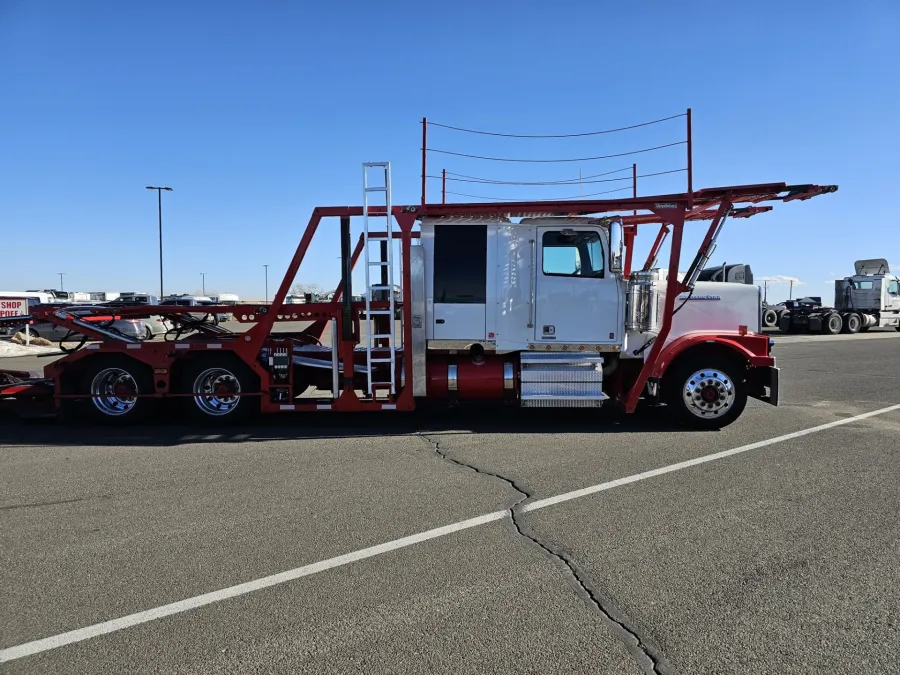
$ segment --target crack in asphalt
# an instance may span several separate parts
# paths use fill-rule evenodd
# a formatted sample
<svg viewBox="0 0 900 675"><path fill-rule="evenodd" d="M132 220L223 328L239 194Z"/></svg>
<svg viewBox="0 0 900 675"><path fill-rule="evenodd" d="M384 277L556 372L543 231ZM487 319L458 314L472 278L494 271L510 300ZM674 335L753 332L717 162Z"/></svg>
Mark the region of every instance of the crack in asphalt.
<svg viewBox="0 0 900 675"><path fill-rule="evenodd" d="M429 445L430 449L442 459L470 471L502 481L521 495L509 509L510 520L518 534L540 548L546 554L565 567L568 579L581 599L607 624L634 658L644 673L651 675L675 675L676 671L656 646L643 637L630 619L599 591L568 555L539 538L521 519L522 515L519 508L534 495L511 479L498 473L485 470L450 456L441 446L440 442L421 432L415 434Z"/></svg>
<svg viewBox="0 0 900 675"><path fill-rule="evenodd" d="M0 506L0 511L13 510L27 508L34 508L59 505L75 503L92 500L104 500L111 499L113 495L101 495L94 497L84 497L61 500L41 502L27 503L6 505Z"/></svg>

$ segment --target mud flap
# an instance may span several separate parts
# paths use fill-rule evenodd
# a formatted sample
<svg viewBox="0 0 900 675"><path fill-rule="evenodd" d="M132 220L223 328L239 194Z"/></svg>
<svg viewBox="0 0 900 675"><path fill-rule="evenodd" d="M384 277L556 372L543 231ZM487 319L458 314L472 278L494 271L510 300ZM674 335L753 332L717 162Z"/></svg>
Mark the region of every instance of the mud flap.
<svg viewBox="0 0 900 675"><path fill-rule="evenodd" d="M751 369L748 379L749 390L748 394L752 397L775 406L779 406L779 377L780 371L778 367L772 366L768 367L756 367Z"/></svg>

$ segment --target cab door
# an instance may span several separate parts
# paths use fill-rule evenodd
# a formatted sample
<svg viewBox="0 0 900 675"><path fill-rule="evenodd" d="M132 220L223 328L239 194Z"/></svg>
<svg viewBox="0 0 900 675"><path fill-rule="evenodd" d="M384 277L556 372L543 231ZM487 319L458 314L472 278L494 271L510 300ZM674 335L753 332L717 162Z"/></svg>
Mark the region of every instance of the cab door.
<svg viewBox="0 0 900 675"><path fill-rule="evenodd" d="M577 227L537 227L536 240L534 331L533 338L536 343L575 344L621 344L623 327L619 277L607 270L609 240L606 231L597 227Z"/></svg>
<svg viewBox="0 0 900 675"><path fill-rule="evenodd" d="M882 283L886 285L886 288L884 293L885 301L883 304L883 309L889 311L900 312L900 280L896 279L884 279Z"/></svg>

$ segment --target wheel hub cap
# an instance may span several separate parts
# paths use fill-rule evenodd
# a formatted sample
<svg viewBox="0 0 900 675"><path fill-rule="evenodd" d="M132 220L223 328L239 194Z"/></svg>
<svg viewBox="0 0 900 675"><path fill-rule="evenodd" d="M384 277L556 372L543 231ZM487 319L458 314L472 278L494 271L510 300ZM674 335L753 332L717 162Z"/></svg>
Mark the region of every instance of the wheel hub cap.
<svg viewBox="0 0 900 675"><path fill-rule="evenodd" d="M204 371L195 379L193 390L195 403L204 413L214 416L226 415L234 410L240 402L241 387L237 377L231 372L222 368L212 368Z"/></svg>
<svg viewBox="0 0 900 675"><path fill-rule="evenodd" d="M103 414L113 416L121 416L131 411L137 403L138 386L133 376L125 370L118 368L108 368L101 371L93 378L90 391L93 405Z"/></svg>
<svg viewBox="0 0 900 675"><path fill-rule="evenodd" d="M729 376L719 370L710 369L697 371L688 378L683 388L683 399L688 409L695 415L702 418L717 417L728 411L734 403L735 397L734 383Z"/></svg>

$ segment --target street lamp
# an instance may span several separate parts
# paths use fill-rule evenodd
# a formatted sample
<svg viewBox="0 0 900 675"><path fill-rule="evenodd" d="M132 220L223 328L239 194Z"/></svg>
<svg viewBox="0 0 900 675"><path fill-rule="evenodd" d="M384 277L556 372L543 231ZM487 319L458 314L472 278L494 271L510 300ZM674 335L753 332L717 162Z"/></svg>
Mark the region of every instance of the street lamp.
<svg viewBox="0 0 900 675"><path fill-rule="evenodd" d="M151 190L156 190L158 193L158 207L159 229L159 247L160 269L160 293L159 300L161 303L164 296L163 283L163 260L162 237L162 222L161 199L161 193L163 190L168 191L172 191L172 187L165 187L147 186L146 189Z"/></svg>
<svg viewBox="0 0 900 675"><path fill-rule="evenodd" d="M204 296L206 295L205 290L205 277L207 273L203 272L201 272L202 284L202 295Z"/></svg>
<svg viewBox="0 0 900 675"><path fill-rule="evenodd" d="M263 266L265 270L265 303L268 303L268 264L264 264Z"/></svg>

